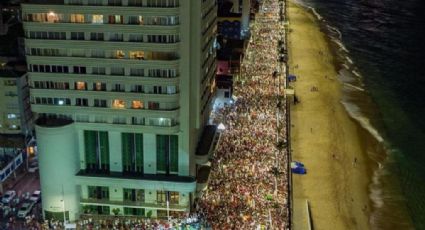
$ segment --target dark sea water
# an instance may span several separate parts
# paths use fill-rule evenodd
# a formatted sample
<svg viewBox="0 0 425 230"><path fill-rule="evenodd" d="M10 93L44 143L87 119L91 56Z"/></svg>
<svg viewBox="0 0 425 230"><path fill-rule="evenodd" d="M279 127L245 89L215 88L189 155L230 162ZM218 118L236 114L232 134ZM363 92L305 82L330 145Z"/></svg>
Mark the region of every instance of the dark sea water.
<svg viewBox="0 0 425 230"><path fill-rule="evenodd" d="M377 165L373 170L370 188L370 194L374 208L371 214L371 226L375 229L425 229L425 0L300 0L303 4L313 8L316 15L321 21L334 46L338 49L339 62L341 66L340 76L345 85L346 96L343 102L351 116L357 120L382 146L368 151L370 157Z"/></svg>

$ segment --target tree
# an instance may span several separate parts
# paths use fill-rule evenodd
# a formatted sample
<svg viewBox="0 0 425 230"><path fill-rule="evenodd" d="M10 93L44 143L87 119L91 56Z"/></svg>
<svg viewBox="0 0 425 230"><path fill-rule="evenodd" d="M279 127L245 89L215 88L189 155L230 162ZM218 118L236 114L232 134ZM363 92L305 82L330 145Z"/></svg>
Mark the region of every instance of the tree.
<svg viewBox="0 0 425 230"><path fill-rule="evenodd" d="M118 215L120 213L120 209L118 208L114 208L113 210L112 208L112 213L113 211L114 215Z"/></svg>

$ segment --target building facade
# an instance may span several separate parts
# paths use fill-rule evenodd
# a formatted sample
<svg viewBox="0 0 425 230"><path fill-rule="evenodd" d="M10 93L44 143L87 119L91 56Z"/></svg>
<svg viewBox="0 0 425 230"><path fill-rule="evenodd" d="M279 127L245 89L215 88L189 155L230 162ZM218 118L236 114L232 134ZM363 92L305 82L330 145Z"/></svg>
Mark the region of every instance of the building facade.
<svg viewBox="0 0 425 230"><path fill-rule="evenodd" d="M33 125L32 114L30 107L29 99L28 76L26 72L26 64L15 61L8 61L0 64L0 139L0 193L3 193L4 185L10 176L15 176L15 172L24 162L27 157L27 148L32 136Z"/></svg>
<svg viewBox="0 0 425 230"><path fill-rule="evenodd" d="M195 152L208 119L215 90L214 76L216 67L214 46L216 30L216 16L217 8L215 0L194 1L190 0L31 0L22 6L32 109L37 113L36 130L38 149L44 218L67 216L71 220L78 219L80 214L111 215L134 215L152 217L163 217L189 211L196 194L196 173Z"/></svg>

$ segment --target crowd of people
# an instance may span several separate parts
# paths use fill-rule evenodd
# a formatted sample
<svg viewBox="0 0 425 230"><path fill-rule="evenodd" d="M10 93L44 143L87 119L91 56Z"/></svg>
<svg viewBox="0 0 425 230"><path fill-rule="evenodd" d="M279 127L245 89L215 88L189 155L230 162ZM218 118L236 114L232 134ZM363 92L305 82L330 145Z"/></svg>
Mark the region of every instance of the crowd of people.
<svg viewBox="0 0 425 230"><path fill-rule="evenodd" d="M209 226L201 220L204 218L197 213L188 214L190 213L186 213L181 216L175 217L170 218L170 220L162 219L144 219L135 217L133 218L117 216L112 216L108 218L97 218L93 216L85 217L82 218L77 222L75 227L78 229L125 229L131 230L136 229L142 230L164 229L173 229L177 230L190 229L204 229Z"/></svg>
<svg viewBox="0 0 425 230"><path fill-rule="evenodd" d="M237 82L234 87L235 102L220 109L214 114L214 122L224 124L225 128L222 132L220 141L212 162L212 168L207 188L203 193L197 207L214 229L289 229L288 155L285 146L287 140L285 111L285 97L283 93L285 78L285 65L282 61L279 46L284 40L282 12L284 10L283 1L271 0L266 0L261 3L260 11L251 27L251 36L242 65L243 82Z"/></svg>

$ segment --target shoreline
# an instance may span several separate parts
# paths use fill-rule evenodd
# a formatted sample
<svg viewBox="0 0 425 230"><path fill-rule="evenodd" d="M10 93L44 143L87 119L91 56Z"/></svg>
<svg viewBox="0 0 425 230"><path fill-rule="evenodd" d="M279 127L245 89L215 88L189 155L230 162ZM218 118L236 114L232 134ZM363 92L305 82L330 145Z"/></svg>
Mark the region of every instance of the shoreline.
<svg viewBox="0 0 425 230"><path fill-rule="evenodd" d="M290 23L289 41L288 45L290 73L297 75L297 81L291 84L295 89L296 94L301 103L291 107L291 140L294 160L302 161L307 166L308 174L303 176L293 175L293 201L306 199L310 202L312 219L315 229L329 229L329 225L334 229L370 229L369 218L372 206L369 193L370 176L373 170L367 155L368 148L366 131L350 117L341 102L343 85L338 79L338 71L335 65L335 59L326 36L321 30L317 20L311 12L289 1L288 8L288 16ZM297 229L296 222L293 229ZM312 87L318 88L316 92Z"/></svg>

